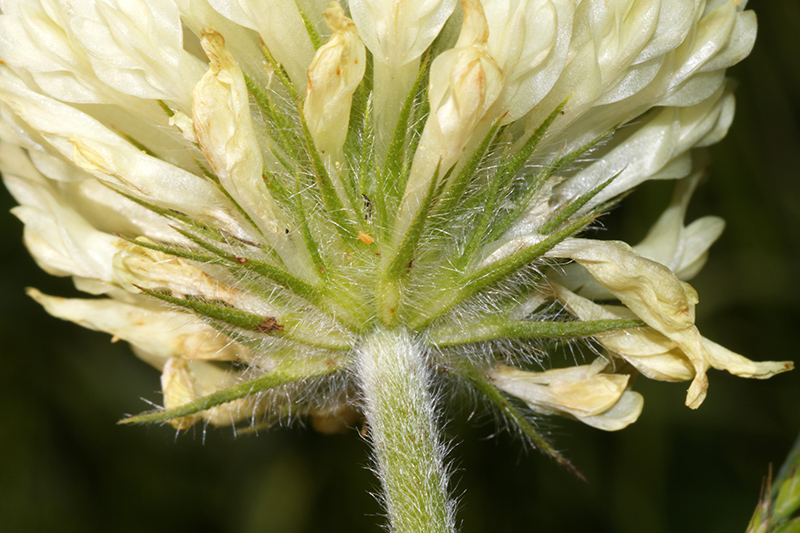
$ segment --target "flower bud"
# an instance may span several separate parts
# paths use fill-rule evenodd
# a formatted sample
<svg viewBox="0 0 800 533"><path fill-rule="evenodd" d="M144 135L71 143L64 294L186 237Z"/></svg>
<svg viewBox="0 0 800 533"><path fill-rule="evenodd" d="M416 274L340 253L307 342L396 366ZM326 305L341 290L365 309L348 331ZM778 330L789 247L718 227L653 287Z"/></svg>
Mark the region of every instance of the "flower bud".
<svg viewBox="0 0 800 533"><path fill-rule="evenodd" d="M406 194L411 204L409 211L413 213L417 196L426 189L437 167L442 175L458 160L479 123L483 119L503 89L503 72L486 49L489 31L483 9L477 0L463 0L464 18L460 35L455 47L444 52L436 58L431 66L429 89L430 114L425 125L413 163Z"/></svg>
<svg viewBox="0 0 800 533"><path fill-rule="evenodd" d="M366 51L352 20L344 16L344 12L340 4L333 1L324 13L325 21L333 33L329 41L318 49L308 71L308 82L306 98L303 109L305 118L317 148L321 154L333 156L339 153L345 141L348 128L352 96L364 76L366 65Z"/></svg>
<svg viewBox="0 0 800 533"><path fill-rule="evenodd" d="M277 246L285 241L283 229L279 223L281 217L274 207L271 196L264 183L263 174L264 165L260 145L255 134L249 104L249 97L242 70L226 47L222 35L209 29L202 36L202 44L210 62L209 69L194 89L192 110L195 133L200 147L222 184L234 199L258 225L259 229Z"/></svg>

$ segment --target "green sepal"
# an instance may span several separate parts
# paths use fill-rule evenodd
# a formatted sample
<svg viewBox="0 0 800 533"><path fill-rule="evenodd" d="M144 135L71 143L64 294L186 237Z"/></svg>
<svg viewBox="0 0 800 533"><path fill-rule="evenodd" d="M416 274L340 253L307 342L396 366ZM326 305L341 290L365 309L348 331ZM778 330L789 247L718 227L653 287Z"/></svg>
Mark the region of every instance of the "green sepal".
<svg viewBox="0 0 800 533"><path fill-rule="evenodd" d="M157 102L161 109L166 113L169 118L173 117L175 113L174 112L163 100L159 99L158 98Z"/></svg>
<svg viewBox="0 0 800 533"><path fill-rule="evenodd" d="M295 276L280 267L255 259L236 256L209 243L188 231L178 228L173 228L180 233L200 246L210 251L226 262L227 269L233 274L242 279L251 280L247 273L256 273L287 289L296 296L302 298L325 311L338 322L353 331L358 331L367 324L363 318L353 311L362 307L360 302L349 292L340 289L330 280L325 280L320 284L314 285Z"/></svg>
<svg viewBox="0 0 800 533"><path fill-rule="evenodd" d="M302 101L302 97L298 92L282 65L276 61L267 47L262 44L262 51L270 64L277 78L287 91L291 99L296 102Z"/></svg>
<svg viewBox="0 0 800 533"><path fill-rule="evenodd" d="M294 205L298 215L298 228L302 236L306 248L318 274L323 277L327 277L327 268L320 249L311 231L310 225L306 214L304 202L305 198L300 194L294 194ZM295 177L295 186L298 192L301 188L299 181L299 177Z"/></svg>
<svg viewBox="0 0 800 533"><path fill-rule="evenodd" d="M529 159L548 130L557 117L561 114L563 109L571 97L571 94L559 104L534 132L519 150L511 157L497 170L497 174L501 176L508 176L505 180L510 180L519 172Z"/></svg>
<svg viewBox="0 0 800 533"><path fill-rule="evenodd" d="M111 186L106 184L106 186L118 194L160 216L180 222L197 230L203 232L209 232L209 227L180 212L171 209L163 208L119 190Z"/></svg>
<svg viewBox="0 0 800 533"><path fill-rule="evenodd" d="M570 97L562 101L533 133L519 150L512 155L508 156L510 148L507 148L500 165L490 180L489 186L480 193L476 195L472 203L476 200L483 204L482 214L472 234L458 263L461 267L465 267L473 258L473 254L479 249L481 245L492 240L506 228L509 223L507 217L496 221L497 215L496 209L512 192L514 179L526 163L554 121L559 116ZM520 186L525 192L524 197L531 198L541 186L546 177L539 175L534 175L533 179L524 177ZM526 207L529 200L514 198L513 201L516 206L522 205ZM515 221L521 212L514 217Z"/></svg>
<svg viewBox="0 0 800 533"><path fill-rule="evenodd" d="M161 291L153 290L134 285L140 290L147 294L196 313L229 326L266 335L280 337L309 346L323 349L345 351L351 349L351 344L345 337L331 338L327 335L311 335L301 330L297 332L295 328L299 318L288 315L278 317L272 316L264 316L242 311L220 303L214 303L194 298L178 298Z"/></svg>
<svg viewBox="0 0 800 533"><path fill-rule="evenodd" d="M493 222L497 215L495 209L508 196L511 191L512 182L528 160L554 121L562 112L570 97L566 97L551 113L533 133L519 150L509 157L505 154L499 167L491 178L488 187L474 198L484 204L481 216L470 236L461 257L457 262L458 266L462 268L467 266L481 245L492 240L500 231L498 224ZM532 198L545 179L538 175L532 180L525 178L523 188L525 195ZM523 201L524 206L528 203Z"/></svg>
<svg viewBox="0 0 800 533"><path fill-rule="evenodd" d="M225 264L219 257L215 256L202 254L186 250L182 250L132 238L119 234L114 234L118 237L134 245L160 252L169 255L206 264Z"/></svg>
<svg viewBox="0 0 800 533"><path fill-rule="evenodd" d="M427 55L421 65L417 77L402 106L394 132L388 148L385 163L381 176L384 194L389 198L393 200L392 204L398 203L405 188L405 179L406 174L403 163L407 160L405 150L406 138L409 131L409 121L414 104L418 98L422 82L425 76L428 64ZM389 210L391 214L397 205L391 205Z"/></svg>
<svg viewBox="0 0 800 533"><path fill-rule="evenodd" d="M212 181L219 186L220 182L219 177L213 172L206 167L198 158L192 157L193 161L197 166L203 175Z"/></svg>
<svg viewBox="0 0 800 533"><path fill-rule="evenodd" d="M536 259L542 256L560 242L580 230L592 221L595 217L584 217L555 234L549 236L542 241L521 250L512 255L473 272L462 275L452 273L440 281L441 286L450 288L444 290L437 301L432 306L422 309L415 318L411 320L409 326L413 329L419 329L427 326L463 301L492 285L501 281L513 275ZM449 296L443 293L449 291Z"/></svg>
<svg viewBox="0 0 800 533"><path fill-rule="evenodd" d="M798 517L782 524L768 533L800 533L800 517Z"/></svg>
<svg viewBox="0 0 800 533"><path fill-rule="evenodd" d="M315 329L297 328L298 319L287 314L281 319L288 330L284 332L283 338L313 349L322 349L337 352L346 352L352 348L352 341L344 335L331 331L320 333ZM208 321L208 325L240 344L249 348L257 353L261 353L264 349L263 340L217 322ZM287 352L286 356L291 355Z"/></svg>
<svg viewBox="0 0 800 533"><path fill-rule="evenodd" d="M458 373L463 377L487 399L492 402L508 421L526 437L532 446L572 472L582 480L586 481L585 477L538 432L530 421L498 388L493 385L488 377L479 371L471 369L470 370Z"/></svg>
<svg viewBox="0 0 800 533"><path fill-rule="evenodd" d="M372 102L371 95L364 106L364 111L362 116L363 132L363 137L358 144L358 156L357 160L359 187L359 191L363 194L374 191L377 172L375 171L374 134L372 119ZM365 219L373 217L367 217L366 209L364 213Z"/></svg>
<svg viewBox="0 0 800 533"><path fill-rule="evenodd" d="M287 132L292 133L293 126L291 122L274 104L264 91L249 77L245 74L245 81L247 89L254 98L260 109L264 112L268 123L271 127L272 137L278 139L281 149L296 162L298 155L294 148L296 143L287 137ZM276 154L279 159L281 158Z"/></svg>
<svg viewBox="0 0 800 533"><path fill-rule="evenodd" d="M440 166L438 164L434 175L431 180L425 196L412 222L398 247L389 261L378 284L379 316L386 326L392 327L398 318L402 301L402 284L401 279L411 269L420 239L424 231L426 219L432 203L435 199Z"/></svg>
<svg viewBox="0 0 800 533"><path fill-rule="evenodd" d="M159 160L164 161L164 159L158 155L147 146L130 135L126 133L119 131L114 132L131 144L138 150L149 156Z"/></svg>
<svg viewBox="0 0 800 533"><path fill-rule="evenodd" d="M494 223L487 237L487 242L496 239L510 226L519 219L528 208L531 201L541 186L548 178L561 169L570 164L576 159L590 150L614 132L619 125L616 125L590 141L586 144L561 157L557 158L541 171L535 174L531 180L527 180L522 188L522 194L513 201L513 207L501 218Z"/></svg>
<svg viewBox="0 0 800 533"><path fill-rule="evenodd" d="M359 207L363 204L359 196L359 187L356 175L343 165L342 167L337 169L337 173L339 180L343 187L348 201L355 215L355 219L360 223L363 219L363 208Z"/></svg>
<svg viewBox="0 0 800 533"><path fill-rule="evenodd" d="M161 291L148 289L135 284L134 287L149 295L171 304L184 308L211 319L219 321L244 330L255 331L270 335L280 336L286 327L278 322L278 318L259 315L239 310L231 307L193 298L178 298Z"/></svg>
<svg viewBox="0 0 800 533"><path fill-rule="evenodd" d="M495 207L500 200L498 192L504 188L506 184L503 179L503 175L498 172L490 180L488 187L480 189L473 199L472 204L476 200L482 205L481 214L474 227L467 236L467 240L462 253L454 262L457 269L462 270L466 268L473 260L475 255L481 246L487 233L490 233L489 228L492 221L495 215Z"/></svg>
<svg viewBox="0 0 800 533"><path fill-rule="evenodd" d="M588 321L528 321L512 320L501 318L486 318L486 319L457 326L445 326L432 329L428 334L428 341L440 348L458 345L494 340L513 339L565 339L587 337L610 331L642 327L647 326L644 322L637 320L617 320L613 319Z"/></svg>
<svg viewBox="0 0 800 533"><path fill-rule="evenodd" d="M296 295L315 303L319 302L319 293L312 285L290 274L286 271L276 266L254 259L237 257L226 251L219 248L188 231L180 228L174 228L179 233L197 244L213 253L228 264L228 269L235 274L241 270L247 270L255 272L288 289Z"/></svg>
<svg viewBox="0 0 800 533"><path fill-rule="evenodd" d="M236 210L252 228L262 237L264 237L263 233L256 223L246 211L241 206L233 197L227 189L221 183L217 183L218 189L225 195L235 208Z"/></svg>
<svg viewBox="0 0 800 533"><path fill-rule="evenodd" d="M767 476L764 482L758 504L746 529L746 533L800 533L800 516L797 516L800 509L800 436L793 447L773 482L771 465Z"/></svg>
<svg viewBox="0 0 800 533"><path fill-rule="evenodd" d="M432 178L425 196L422 201L418 209L414 219L404 235L400 244L389 262L387 267L384 272L385 277L391 280L397 280L408 270L416 252L419 241L422 236L429 211L436 198L436 193L440 168L438 164Z"/></svg>
<svg viewBox="0 0 800 533"><path fill-rule="evenodd" d="M346 211L327 170L317 149L303 114L302 105L299 110L303 134L307 149L309 153L314 171L314 177L329 217L336 228L346 243L352 243L357 237L357 232L351 219L346 215Z"/></svg>
<svg viewBox="0 0 800 533"><path fill-rule="evenodd" d="M493 125L488 133L484 137L481 143L475 150L450 185L445 191L441 199L436 205L431 214L431 218L439 221L442 213L451 213L456 207L468 185L473 181L478 168L487 153L492 142L497 138L500 127L500 120L497 120Z"/></svg>
<svg viewBox="0 0 800 533"><path fill-rule="evenodd" d="M596 147L600 143L611 136L619 127L622 124L615 124L615 125L594 138L590 141L566 155L559 158L549 167L551 174L570 164L582 155Z"/></svg>
<svg viewBox="0 0 800 533"><path fill-rule="evenodd" d="M317 51L323 44L320 36L316 29L300 6L296 3L298 11L303 21L304 25L312 44Z"/></svg>
<svg viewBox="0 0 800 533"><path fill-rule="evenodd" d="M793 515L797 515L800 510L800 438L798 438L789 456L779 472L774 484L772 494L774 500L773 509L773 516L778 521L788 520Z"/></svg>
<svg viewBox="0 0 800 533"><path fill-rule="evenodd" d="M547 235L558 228L605 188L621 174L624 170L624 168L596 187L578 198L564 206L540 228L539 233Z"/></svg>
<svg viewBox="0 0 800 533"><path fill-rule="evenodd" d="M179 418L192 415L235 400L251 396L283 386L297 383L329 374L337 371L344 367L343 363L332 358L328 358L313 365L314 360L295 364L282 364L276 369L263 376L216 392L175 408L150 411L121 420L118 424L137 424L159 422L166 422Z"/></svg>
<svg viewBox="0 0 800 533"><path fill-rule="evenodd" d="M282 206L294 207L290 199L290 195L277 173L273 172L266 167L262 167L262 178L267 189L276 201Z"/></svg>
<svg viewBox="0 0 800 533"><path fill-rule="evenodd" d="M578 220L557 233L552 234L540 242L523 249L508 257L486 266L475 272L468 275L464 281L464 292L471 296L486 287L512 275L522 268L549 251L560 242L582 229L593 220L593 215Z"/></svg>

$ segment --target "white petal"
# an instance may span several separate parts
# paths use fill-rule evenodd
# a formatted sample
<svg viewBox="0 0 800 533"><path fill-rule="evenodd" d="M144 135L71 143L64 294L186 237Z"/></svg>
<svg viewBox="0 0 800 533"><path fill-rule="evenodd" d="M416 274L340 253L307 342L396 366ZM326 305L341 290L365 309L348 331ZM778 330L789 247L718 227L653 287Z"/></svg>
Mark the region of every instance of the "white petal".
<svg viewBox="0 0 800 533"><path fill-rule="evenodd" d="M256 2L245 0L208 0L212 7L229 19L243 26L257 31L272 55L286 70L295 86L301 89L305 84L305 74L314 54L314 49L294 0L263 0ZM309 14L313 19L317 14Z"/></svg>
<svg viewBox="0 0 800 533"><path fill-rule="evenodd" d="M626 391L629 376L623 375L602 373L608 363L598 358L593 364L539 372L528 372L500 365L491 371L490 377L494 384L504 391L525 401L532 410L548 414L558 414L570 416L595 427L606 430L619 430L635 421L641 412L643 401L639 394Z"/></svg>
<svg viewBox="0 0 800 533"><path fill-rule="evenodd" d="M188 361L177 358L170 358L164 365L161 377L161 383L165 409L171 409L194 401L197 397L194 380L188 367ZM170 424L176 429L181 430L186 429L201 419L199 413L170 420Z"/></svg>
<svg viewBox="0 0 800 533"><path fill-rule="evenodd" d="M608 151L596 162L581 170L560 187L559 194L565 200L578 197L618 173L617 178L591 201L591 205L598 205L656 176L674 160L685 153L704 137L717 130L727 131L729 124L727 120L728 106L732 104L732 95L721 88L710 98L695 106L684 108L670 107L651 112L633 131L625 129L618 131L619 137L611 140Z"/></svg>
<svg viewBox="0 0 800 533"><path fill-rule="evenodd" d="M189 214L215 216L227 203L222 194L211 183L182 169L145 154L94 119L74 108L32 91L7 71L0 72L0 97L27 123L38 131L55 149L78 166L103 181L153 203Z"/></svg>
<svg viewBox="0 0 800 533"><path fill-rule="evenodd" d="M644 240L632 248L640 255L660 263L671 269L679 279L687 280L699 271L707 255L708 249L719 236L724 228L724 221L716 217L705 217L697 220L688 226L684 226L684 219L692 193L702 175L702 171L698 171L678 183L669 206L650 230Z"/></svg>
<svg viewBox="0 0 800 533"><path fill-rule="evenodd" d="M66 18L59 7L51 6L49 15L40 8L29 3L11 3L0 16L0 56L10 66L28 71L36 82L46 93L66 101L91 103L103 101L107 95L91 69L91 65L85 53L76 43L67 29Z"/></svg>
<svg viewBox="0 0 800 533"><path fill-rule="evenodd" d="M95 4L71 21L71 26L77 39L86 51L96 74L102 81L121 92L143 98L163 99L172 102L187 113L191 106L191 90L204 72L200 61L183 50L182 28L177 7L172 0L143 0L122 2L111 0Z"/></svg>
<svg viewBox="0 0 800 533"><path fill-rule="evenodd" d="M394 67L400 67L420 57L437 36L456 6L456 0L352 0L349 5L352 17L365 44L374 56L376 62L386 63Z"/></svg>
<svg viewBox="0 0 800 533"><path fill-rule="evenodd" d="M584 423L593 427L606 431L617 431L623 429L637 420L640 415L643 408L644 399L641 394L633 391L625 391L619 399L609 410L597 415L581 417L579 420Z"/></svg>
<svg viewBox="0 0 800 533"><path fill-rule="evenodd" d="M194 360L207 360L230 361L237 360L246 353L245 349L223 336L192 315L147 305L145 301L129 304L110 299L69 299L47 296L34 289L28 289L28 294L44 307L53 316L74 322L89 329L105 332L128 342L151 355L146 362L161 369L170 357Z"/></svg>
<svg viewBox="0 0 800 533"><path fill-rule="evenodd" d="M778 362L774 361L754 362L707 339L703 339L703 343L709 355L709 363L714 368L727 371L734 375L748 378L767 379L773 376L793 369L795 364L791 361L784 361Z"/></svg>
<svg viewBox="0 0 800 533"><path fill-rule="evenodd" d="M25 223L25 243L39 266L49 273L60 276L73 275L108 280L112 279L111 259L116 251L116 245L118 238L95 229L42 178L36 179L24 179L5 172L4 181L14 196L22 205L13 209L12 213Z"/></svg>
<svg viewBox="0 0 800 533"><path fill-rule="evenodd" d="M570 0L485 0L483 4L489 26L489 37L487 49L503 71L505 82L504 90L497 103L499 113L505 113L504 122L511 122L524 115L546 95L555 83L567 59L575 5Z"/></svg>

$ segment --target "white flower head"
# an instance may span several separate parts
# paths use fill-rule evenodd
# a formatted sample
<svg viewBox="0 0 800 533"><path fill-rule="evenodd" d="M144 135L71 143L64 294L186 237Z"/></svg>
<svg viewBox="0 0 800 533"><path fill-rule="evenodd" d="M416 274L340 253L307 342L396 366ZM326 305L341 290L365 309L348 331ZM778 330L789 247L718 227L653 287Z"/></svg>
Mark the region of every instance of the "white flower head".
<svg viewBox="0 0 800 533"><path fill-rule="evenodd" d="M694 150L720 140L732 122L734 103L724 70L748 55L756 34L755 17L740 0L461 0L377 0L353 0L345 6L321 0L87 0L3 0L0 5L0 167L6 185L20 205L12 211L25 224L24 240L39 266L55 276L70 276L93 299L66 299L29 292L49 313L129 342L137 356L160 371L164 406L127 422L168 422L179 431L195 423L268 425L308 416L327 433L365 418L395 531L454 530L454 507L448 501L435 391L446 384L476 390L540 449L565 466L570 464L537 432L533 416L557 414L606 430L619 430L637 420L644 398L632 389L634 373L665 381L691 381L686 403L696 409L707 395L709 367L763 379L792 368L790 362L754 362L703 338L694 319L698 293L685 281L699 270L724 223L712 216L685 225L686 206L700 174ZM668 209L638 247L577 236L619 198L648 179L682 179ZM561 369L546 340L593 338L608 354L590 364Z"/></svg>

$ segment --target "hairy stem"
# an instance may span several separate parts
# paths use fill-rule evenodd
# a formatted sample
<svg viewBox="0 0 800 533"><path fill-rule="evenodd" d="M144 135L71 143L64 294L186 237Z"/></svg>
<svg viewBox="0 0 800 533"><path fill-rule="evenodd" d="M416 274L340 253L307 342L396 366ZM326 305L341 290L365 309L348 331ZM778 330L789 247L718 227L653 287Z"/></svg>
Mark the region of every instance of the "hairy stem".
<svg viewBox="0 0 800 533"><path fill-rule="evenodd" d="M406 330L377 330L368 336L359 350L358 368L364 394L364 407L377 462L377 471L382 483L384 503L388 512L392 531L396 533L432 533L455 532L453 506L447 497L447 481L443 461L443 447L438 440L433 397L429 389L430 371L427 367L420 347Z"/></svg>

